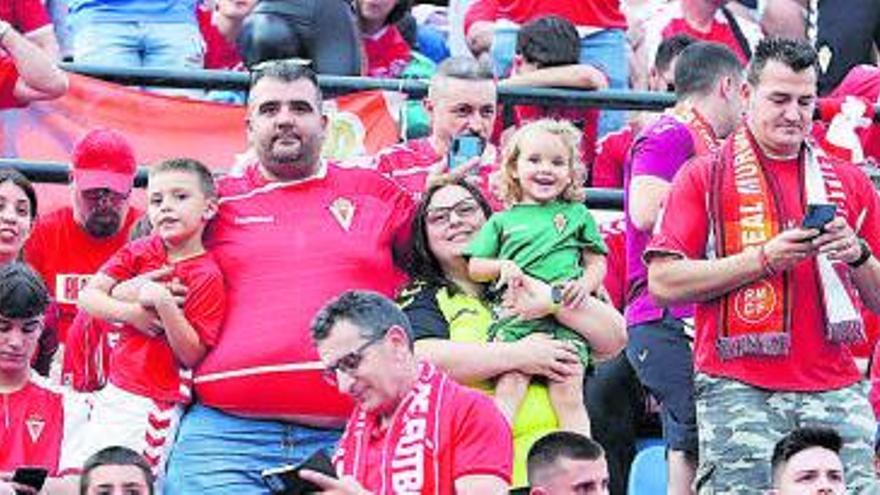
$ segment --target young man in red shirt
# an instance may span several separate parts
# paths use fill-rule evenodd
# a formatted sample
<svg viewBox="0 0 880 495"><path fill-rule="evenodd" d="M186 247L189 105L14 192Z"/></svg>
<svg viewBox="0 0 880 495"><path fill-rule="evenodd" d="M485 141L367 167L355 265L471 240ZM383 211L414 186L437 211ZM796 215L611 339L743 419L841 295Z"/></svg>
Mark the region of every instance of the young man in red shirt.
<svg viewBox="0 0 880 495"><path fill-rule="evenodd" d="M849 344L864 339L864 326L859 310L863 304L876 313L880 308L880 262L871 254L880 250L880 198L863 172L855 166L823 155L807 141L817 94L818 58L814 49L803 41L769 38L759 43L749 67L745 92L747 107L745 122L728 137L717 154L705 155L689 162L675 175L659 225L644 255L649 268L647 287L659 306L696 302L696 330L694 342L695 396L699 437L699 463L696 482L700 493L751 492L772 488L767 459L776 441L805 422L838 427L845 444L841 452L851 488L868 493L877 487L872 465L873 437L876 426ZM821 228L803 226L808 204L835 204L836 216Z"/></svg>
<svg viewBox="0 0 880 495"><path fill-rule="evenodd" d="M3 405L0 411L0 473L10 472L21 466L41 467L47 469L50 477L46 486L46 493L75 493L75 482L58 478L74 471L79 467L69 454L76 451L82 436L78 434L89 413L86 403L76 395L56 389L30 369L30 363L43 329L44 312L49 303L49 295L40 277L23 263L13 262L0 267L0 401ZM6 493L11 484L6 475L0 475L0 493Z"/></svg>
<svg viewBox="0 0 880 495"><path fill-rule="evenodd" d="M303 477L334 493L357 494L366 492L381 495L397 493L424 493L490 495L507 493L512 467L512 440L510 428L490 399L479 391L459 385L431 364L417 361L412 350L412 330L406 316L392 301L376 293L350 290L324 306L312 322L312 335L325 368L324 377L341 391L354 399L355 407L338 447L334 462L343 479L337 480L315 472L304 473Z"/></svg>

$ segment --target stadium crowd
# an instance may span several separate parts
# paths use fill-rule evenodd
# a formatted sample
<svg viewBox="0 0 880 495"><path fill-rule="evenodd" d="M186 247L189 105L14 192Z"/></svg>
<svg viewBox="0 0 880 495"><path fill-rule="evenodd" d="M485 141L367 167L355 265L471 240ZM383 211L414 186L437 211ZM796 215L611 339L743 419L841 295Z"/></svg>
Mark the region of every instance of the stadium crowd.
<svg viewBox="0 0 880 495"><path fill-rule="evenodd" d="M668 494L811 493L880 493L880 367L873 366L880 324L880 200L870 174L880 162L880 125L872 122L880 102L880 2L848 0L845 9L830 0L453 0L415 5L412 0L10 0L0 3L0 110L62 97L70 84L58 61L108 66L249 71L248 91L143 88L184 102L194 99L244 105L247 152L226 170L210 170L194 155L141 164L130 137L114 129L92 129L71 145L69 205L44 212L33 184L16 169L0 170L0 493L283 493L284 478L327 494L446 493L641 493L633 462L645 437L661 437ZM322 157L329 122L317 74L427 80L428 94L400 106L401 142L351 161ZM499 102L499 87L560 87L581 90L640 90L675 93L676 104L661 113ZM622 216L585 208L585 186L624 190ZM132 199L138 165L148 166L145 209ZM305 464L293 477L286 466Z"/></svg>

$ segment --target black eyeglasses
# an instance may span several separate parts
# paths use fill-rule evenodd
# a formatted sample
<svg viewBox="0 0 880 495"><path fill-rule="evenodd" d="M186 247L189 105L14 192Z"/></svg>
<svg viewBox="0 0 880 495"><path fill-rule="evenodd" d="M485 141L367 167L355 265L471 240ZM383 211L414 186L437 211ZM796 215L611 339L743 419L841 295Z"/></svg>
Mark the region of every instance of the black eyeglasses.
<svg viewBox="0 0 880 495"><path fill-rule="evenodd" d="M325 381L334 387L338 385L337 374L341 372L351 376L357 371L364 358L363 353L372 345L382 340L384 337L376 337L365 342L357 348L341 357L334 363L325 367L322 371L322 376Z"/></svg>
<svg viewBox="0 0 880 495"><path fill-rule="evenodd" d="M470 218L482 211L478 202L471 198L466 198L448 207L443 207L429 208L426 212L426 222L430 225L439 227L443 227L448 225L451 219L451 213L453 212L460 218Z"/></svg>

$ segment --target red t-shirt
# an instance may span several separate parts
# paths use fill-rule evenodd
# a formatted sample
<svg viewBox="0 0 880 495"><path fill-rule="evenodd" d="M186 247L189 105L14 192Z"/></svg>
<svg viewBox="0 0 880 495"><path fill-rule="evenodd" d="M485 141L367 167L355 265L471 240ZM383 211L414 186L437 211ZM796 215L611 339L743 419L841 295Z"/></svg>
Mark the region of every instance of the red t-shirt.
<svg viewBox="0 0 880 495"><path fill-rule="evenodd" d="M626 17L620 12L620 0L592 0L588 1L576 0L476 0L469 7L465 17L465 33L469 30L472 24L478 21L486 21L493 22L499 19L507 19L519 24L523 24L539 17L550 15L556 15L567 19L577 26L586 26L606 28L627 28Z"/></svg>
<svg viewBox="0 0 880 495"><path fill-rule="evenodd" d="M441 398L440 409L435 416L440 421L438 439L439 447L434 447L437 451L439 481L436 482L441 494L455 494L454 481L461 477L471 475L493 475L510 483L512 470L513 444L510 427L490 398L482 393L449 380ZM382 457L386 446L386 432L376 428L366 444L366 465L376 467L366 470L366 478L357 480L371 493L382 493L381 467L385 461ZM350 421L347 430L353 427L354 416Z"/></svg>
<svg viewBox="0 0 880 495"><path fill-rule="evenodd" d="M72 208L67 207L40 217L26 244L24 251L25 260L40 274L60 308L58 329L59 333L59 341L66 344L67 331L76 315L78 294L93 274L118 250L127 242L131 227L143 213L137 209L130 208L122 227L114 236L102 239L93 238L74 218Z"/></svg>
<svg viewBox="0 0 880 495"><path fill-rule="evenodd" d="M4 55L0 54L0 109L20 107L21 103L15 96L15 89L19 76L17 69L12 59Z"/></svg>
<svg viewBox="0 0 880 495"><path fill-rule="evenodd" d="M623 312L626 300L627 274L626 233L626 226L624 218L615 221L599 224L599 230L608 250L606 261L607 269L603 284L611 299L612 306Z"/></svg>
<svg viewBox="0 0 880 495"><path fill-rule="evenodd" d="M125 281L143 273L169 265L173 267L171 278L178 278L188 289L183 307L185 317L197 333L202 344L210 349L216 344L226 308L226 296L222 273L210 252L173 263L169 261L163 241L156 235L133 241L122 248L99 270L116 281ZM168 402L187 403L191 400L191 383L192 371L179 364L165 336L149 337L132 326L126 325L120 329L118 342L111 346L109 380L119 388L141 396Z"/></svg>
<svg viewBox="0 0 880 495"><path fill-rule="evenodd" d="M49 27L51 24L51 20L41 0L4 0L0 5L0 18L8 22L18 31L27 34L43 27Z"/></svg>
<svg viewBox="0 0 880 495"><path fill-rule="evenodd" d="M395 25L388 25L373 37L363 36L362 41L367 61L367 76L379 78L397 78L403 73L412 59L412 50Z"/></svg>
<svg viewBox="0 0 880 495"><path fill-rule="evenodd" d="M662 33L663 39L667 39L679 34L683 34L699 41L716 42L726 46L733 51L744 65L748 63L748 58L746 54L737 39L729 23L722 17L720 20L717 15L711 25L709 31L705 32L698 31L689 25L683 17L677 17L673 19L663 28Z"/></svg>
<svg viewBox="0 0 880 495"><path fill-rule="evenodd" d="M589 175L591 187L606 188L623 188L625 164L631 147L637 132L633 124L628 123L617 131L611 132L602 137L596 145L595 157Z"/></svg>
<svg viewBox="0 0 880 495"><path fill-rule="evenodd" d="M722 360L717 350L720 299L696 304L695 370L703 373L735 379L756 386L773 390L798 391L818 391L844 388L861 379L848 346L830 343L826 340L820 298L819 280L815 263L807 259L790 270L793 287L791 306L796 309L791 316L791 345L789 354L784 356L751 356ZM712 156L704 156L688 163L676 174L664 211L675 213L664 215L659 229L647 251L678 253L690 259L704 259L709 223L706 207L706 196L709 189L709 170L713 165ZM873 252L880 252L880 198L862 171L850 164L835 161L835 168L847 194L845 216L850 225L856 225L864 212L864 221L858 233L869 243ZM803 218L805 200L802 183L802 167L795 161L777 161L763 158L767 177L778 181L785 209L798 221Z"/></svg>
<svg viewBox="0 0 880 495"><path fill-rule="evenodd" d="M371 170L343 169L331 164L323 175L299 181L267 182L255 164L247 168L241 177L226 176L218 181L220 208L206 235L206 244L221 267L226 280L228 308L220 339L196 371L196 392L202 403L233 413L272 417L303 415L337 419L347 418L352 404L319 376L322 367L310 335L310 320L327 301L348 289L368 289L392 296L405 278L392 262L392 247L406 242L413 206L412 197L391 181Z"/></svg>
<svg viewBox="0 0 880 495"><path fill-rule="evenodd" d="M10 472L21 466L39 466L48 469L50 476L57 476L67 469L82 466L73 466L65 456L74 451L76 433L88 418L88 409L82 397L53 388L44 378L32 373L28 383L20 390L10 393L0 393L1 404L0 413L0 472Z"/></svg>
<svg viewBox="0 0 880 495"><path fill-rule="evenodd" d="M204 8L197 9L197 18L200 30L205 43L206 49L204 59L204 69L229 70L244 70L244 65L235 45L228 42L218 30L211 22L211 11Z"/></svg>

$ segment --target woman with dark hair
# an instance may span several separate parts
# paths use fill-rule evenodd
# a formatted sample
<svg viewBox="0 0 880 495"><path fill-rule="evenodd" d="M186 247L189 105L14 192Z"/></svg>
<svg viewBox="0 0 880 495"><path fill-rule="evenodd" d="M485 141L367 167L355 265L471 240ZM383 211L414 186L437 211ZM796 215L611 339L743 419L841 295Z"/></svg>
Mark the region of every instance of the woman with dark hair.
<svg viewBox="0 0 880 495"><path fill-rule="evenodd" d="M23 247L32 230L37 213L37 197L34 187L26 177L13 168L0 168L0 266L22 259ZM46 330L41 333L38 349L32 360L32 365L41 375L48 375L52 357L57 349L58 343L54 325L56 309L53 305L47 312Z"/></svg>
<svg viewBox="0 0 880 495"><path fill-rule="evenodd" d="M495 296L491 288L470 280L463 251L491 214L491 209L479 190L464 180L432 186L426 193L413 221L412 257L408 271L413 281L401 296L402 307L413 325L416 355L440 366L460 383L491 391L491 380L506 372L517 371L558 381L583 373L574 347L568 343L554 340L547 335L537 334L517 342L488 342L488 330L493 318L489 303ZM538 280L526 277L523 286L506 291L505 304L525 319L538 318L552 313L562 324L584 330L590 337L590 345L598 358L609 357L618 353L625 343L623 318L610 306L591 297L586 310L590 317L584 319L585 309L570 309L554 304L550 286ZM514 487L526 483L525 460L531 444L545 434L559 427L549 400L546 384L532 383L512 426L514 438Z"/></svg>

